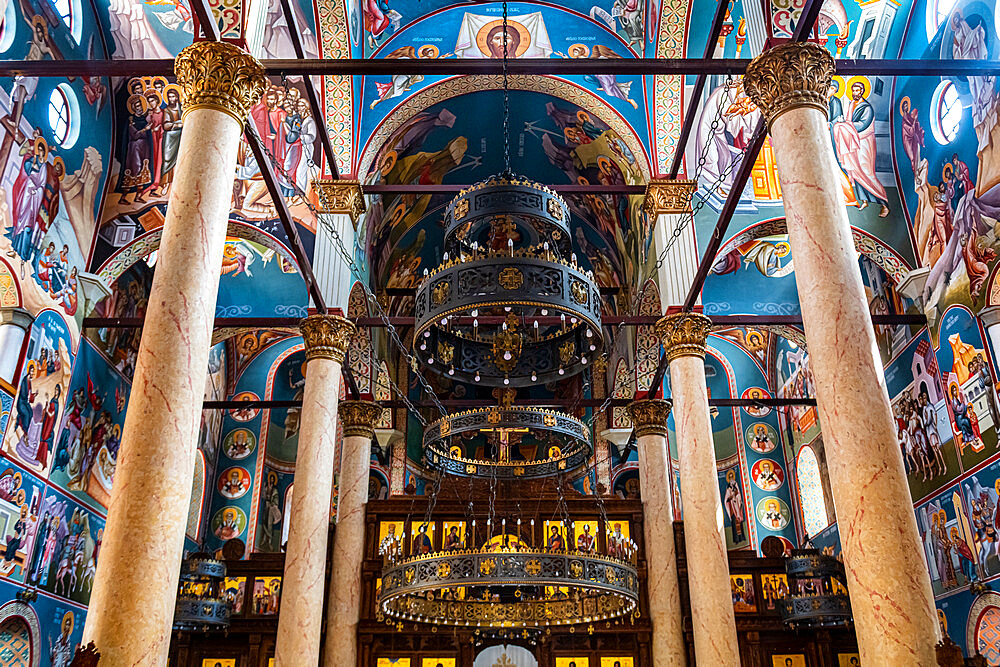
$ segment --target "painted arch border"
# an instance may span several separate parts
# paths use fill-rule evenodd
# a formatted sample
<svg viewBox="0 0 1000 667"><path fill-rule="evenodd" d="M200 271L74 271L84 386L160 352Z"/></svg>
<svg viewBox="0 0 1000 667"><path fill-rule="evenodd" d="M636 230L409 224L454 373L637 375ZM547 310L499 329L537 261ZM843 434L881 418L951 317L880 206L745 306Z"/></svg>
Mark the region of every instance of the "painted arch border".
<svg viewBox="0 0 1000 667"><path fill-rule="evenodd" d="M100 267L96 273L108 286L112 286L127 270L159 248L163 233L163 227L161 226L138 237L111 255ZM227 225L227 237L234 237L257 243L274 250L300 272L298 262L285 245L275 237L250 224L230 219Z"/></svg>
<svg viewBox="0 0 1000 667"><path fill-rule="evenodd" d="M11 619L20 619L28 626L30 642L30 667L39 667L42 647L41 639L42 639L39 621L36 613L31 606L18 600L14 600L0 607L0 625Z"/></svg>
<svg viewBox="0 0 1000 667"><path fill-rule="evenodd" d="M901 255L881 240L869 233L851 225L851 232L855 247L859 253L867 257L883 269L897 286L906 276L911 269ZM719 249L716 258L724 256L739 246L752 240L770 235L787 233L786 217L777 217L751 224L729 238Z"/></svg>
<svg viewBox="0 0 1000 667"><path fill-rule="evenodd" d="M981 595L975 599L969 609L965 630L966 649L969 655L975 655L978 649L978 628L981 617L991 608L995 608L1000 609L1000 593L991 591Z"/></svg>
<svg viewBox="0 0 1000 667"><path fill-rule="evenodd" d="M377 154L396 132L419 113L438 103L468 94L485 91L502 89L503 77L498 75L468 75L447 78L420 90L395 107L376 127L361 152L357 172L359 178L364 179ZM584 109L605 123L621 137L635 157L644 180L649 181L651 165L649 153L632 126L615 109L593 92L565 79L549 76L527 75L510 75L508 79L511 90L542 93L559 98Z"/></svg>

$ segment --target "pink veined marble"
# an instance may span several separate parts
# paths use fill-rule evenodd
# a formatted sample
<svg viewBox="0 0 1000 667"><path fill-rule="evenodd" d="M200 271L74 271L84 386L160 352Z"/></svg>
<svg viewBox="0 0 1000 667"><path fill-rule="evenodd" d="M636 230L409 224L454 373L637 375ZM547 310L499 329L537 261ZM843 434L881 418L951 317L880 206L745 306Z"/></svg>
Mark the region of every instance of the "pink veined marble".
<svg viewBox="0 0 1000 667"><path fill-rule="evenodd" d="M700 665L738 666L740 662L728 565L728 555L723 533L721 497L719 493L714 444L710 420L703 358L699 356L681 356L670 362L669 370L674 419L677 433L681 489L683 494L685 538L696 662Z"/></svg>
<svg viewBox="0 0 1000 667"><path fill-rule="evenodd" d="M330 595L328 603L327 628L323 664L327 667L338 667L357 664L357 628L360 617L361 562L364 556L365 506L367 500L371 445L370 438L360 435L347 435L343 442L342 462L338 506L338 519L334 542L330 576Z"/></svg>
<svg viewBox="0 0 1000 667"><path fill-rule="evenodd" d="M138 667L166 665L195 459L211 336L241 128L232 116L212 109L194 109L186 117L134 375L101 552L84 633L84 643L93 640L102 655L102 664Z"/></svg>
<svg viewBox="0 0 1000 667"><path fill-rule="evenodd" d="M295 489L292 500L283 582L283 603L280 610L275 652L275 666L280 667L319 664L326 560L333 482L335 444L341 364L331 359L313 358L307 364L295 472Z"/></svg>
<svg viewBox="0 0 1000 667"><path fill-rule="evenodd" d="M652 643L653 667L684 667L687 663L683 629L673 525L673 510L669 483L666 438L658 433L638 437L637 444L641 482L640 489L644 511L644 537L648 576L647 585L649 612L653 630Z"/></svg>
<svg viewBox="0 0 1000 667"><path fill-rule="evenodd" d="M819 109L803 107L784 112L772 123L771 134L777 158L791 248L796 260L796 279L838 520L862 665L936 665L934 645L940 636L930 583L912 507L873 330L841 190L826 117Z"/></svg>

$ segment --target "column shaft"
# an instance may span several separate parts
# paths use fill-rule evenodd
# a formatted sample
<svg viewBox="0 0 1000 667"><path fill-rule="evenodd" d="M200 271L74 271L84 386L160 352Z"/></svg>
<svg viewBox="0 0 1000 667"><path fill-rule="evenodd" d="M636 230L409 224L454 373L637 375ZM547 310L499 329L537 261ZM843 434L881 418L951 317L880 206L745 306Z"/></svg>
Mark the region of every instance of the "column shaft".
<svg viewBox="0 0 1000 667"><path fill-rule="evenodd" d="M728 554L723 532L722 510L706 387L703 357L689 355L677 357L669 362L670 382L678 444L680 483L684 506L684 533L696 661L700 665L716 665L720 667L737 667L740 662L728 566Z"/></svg>
<svg viewBox="0 0 1000 667"><path fill-rule="evenodd" d="M833 61L826 49L810 44L794 44L771 49L752 63L744 80L749 96L769 114L771 138L776 154L802 314L835 503L862 664L931 666L936 664L934 645L939 633L928 574L915 519L874 334L839 180L826 112Z"/></svg>
<svg viewBox="0 0 1000 667"><path fill-rule="evenodd" d="M166 664L191 489L213 321L241 127L233 113L197 104L186 116L130 396L105 531L83 641L94 641L107 665L149 666ZM210 50L245 79L243 85L254 89L241 92L243 99L258 99L265 80L257 62L230 45L220 51L197 44L184 50L199 60ZM181 72L184 52L178 57L177 74L190 102L191 91Z"/></svg>
<svg viewBox="0 0 1000 667"><path fill-rule="evenodd" d="M374 403L363 401L343 401L340 410L344 434L338 504L338 519L334 542L330 578L324 663L325 667L341 667L358 664L357 629L360 617L361 583L361 565L364 558L365 523L365 505L367 501L371 450L371 441L374 436L374 426L382 410Z"/></svg>
<svg viewBox="0 0 1000 667"><path fill-rule="evenodd" d="M283 582L283 595L276 640L275 663L278 667L319 664L320 638L334 466L335 443L341 367L350 336L356 330L349 321L336 316L316 315L305 319L300 326L305 340L307 363L294 482Z"/></svg>
<svg viewBox="0 0 1000 667"><path fill-rule="evenodd" d="M649 217L655 218L655 230L653 236L654 249L657 259L657 281L662 309L683 303L691 283L697 271L699 261L694 230L686 223L690 218L692 197L697 187L697 180L668 180L654 179L648 183L643 207ZM674 233L680 224L681 230L675 238Z"/></svg>
<svg viewBox="0 0 1000 667"><path fill-rule="evenodd" d="M634 401L629 407L636 433L641 481L640 489L643 505L643 518L649 612L652 625L652 667L683 667L687 664L677 569L676 548L674 536L672 500L668 476L669 468L666 435L666 422L670 408L670 402L659 400Z"/></svg>

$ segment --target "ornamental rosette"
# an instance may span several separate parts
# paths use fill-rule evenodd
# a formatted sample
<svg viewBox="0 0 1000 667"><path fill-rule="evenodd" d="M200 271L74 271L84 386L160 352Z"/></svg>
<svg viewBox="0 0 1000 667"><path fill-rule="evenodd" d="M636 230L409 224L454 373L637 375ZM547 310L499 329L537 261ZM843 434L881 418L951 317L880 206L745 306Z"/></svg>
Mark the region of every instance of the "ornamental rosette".
<svg viewBox="0 0 1000 667"><path fill-rule="evenodd" d="M660 399L635 400L627 406L634 428L636 438L646 435L657 435L667 437L667 422L672 406L671 401Z"/></svg>
<svg viewBox="0 0 1000 667"><path fill-rule="evenodd" d="M209 108L221 111L233 117L242 125L252 106L258 102L269 83L264 69L256 59L232 44L224 42L198 41L183 49L175 59L174 70L177 82L182 91L182 103L185 113L198 108Z"/></svg>
<svg viewBox="0 0 1000 667"><path fill-rule="evenodd" d="M682 312L663 317L655 324L655 332L662 342L668 363L683 356L696 356L704 358L706 350L706 339L712 328L712 322L708 317L698 313Z"/></svg>
<svg viewBox="0 0 1000 667"><path fill-rule="evenodd" d="M351 321L339 316L317 314L308 317L300 321L299 328L305 341L305 354L307 361L315 359L329 359L342 364L351 339L356 334L356 327Z"/></svg>
<svg viewBox="0 0 1000 667"><path fill-rule="evenodd" d="M643 206L645 212L650 215L690 213L691 209L692 196L697 189L697 181L693 180L659 179L653 179L647 185Z"/></svg>
<svg viewBox="0 0 1000 667"><path fill-rule="evenodd" d="M757 107L762 111L770 127L778 116L789 110L800 107L812 107L828 115L828 102L831 94L830 85L835 69L835 63L831 54L824 47L808 42L791 42L774 47L757 56L747 67L743 80L744 90Z"/></svg>
<svg viewBox="0 0 1000 667"><path fill-rule="evenodd" d="M345 400L338 403L338 418L343 428L344 437L359 436L370 438L374 437L375 425L382 413L382 408L374 402L361 400Z"/></svg>

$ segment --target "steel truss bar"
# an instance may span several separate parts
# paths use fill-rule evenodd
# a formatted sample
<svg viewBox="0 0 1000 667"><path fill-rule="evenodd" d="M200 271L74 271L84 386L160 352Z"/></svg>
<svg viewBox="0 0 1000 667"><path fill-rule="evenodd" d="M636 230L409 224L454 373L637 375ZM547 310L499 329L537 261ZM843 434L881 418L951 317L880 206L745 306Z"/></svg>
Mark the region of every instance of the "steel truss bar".
<svg viewBox="0 0 1000 667"><path fill-rule="evenodd" d="M340 177L340 174L332 144L325 120L325 114L321 108L318 95L311 77L305 76L303 81L311 111L316 125L331 176L336 179ZM286 22L290 28L290 36L294 51L298 59L304 58L305 54L302 44L300 27L297 22L296 16L290 5L290 0L280 0L282 9Z"/></svg>
<svg viewBox="0 0 1000 667"><path fill-rule="evenodd" d="M732 315L711 316L714 326L721 328L747 326L754 327L777 326L793 326L801 328L803 320L797 315L782 316ZM302 318L292 317L216 318L214 325L215 329L236 328L275 329L289 328L296 329ZM142 328L144 318L106 318L88 317L83 320L83 328L108 328L113 329ZM877 325L907 325L924 326L928 322L923 314L907 315L891 315L871 315L871 321ZM609 326L651 326L659 320L661 316L603 316L602 323ZM483 325L498 325L506 320L503 316L481 315L476 318L467 317L455 319L458 324L469 325L475 318ZM349 318L359 327L380 328L385 326L384 321L376 316ZM414 326L415 318L406 316L389 317L392 326ZM550 326L559 324L561 320L555 316L537 317L540 325Z"/></svg>
<svg viewBox="0 0 1000 667"><path fill-rule="evenodd" d="M219 41L221 37L218 25L213 12L210 6L206 0L191 0L191 7L197 19L202 33L207 41Z"/></svg>
<svg viewBox="0 0 1000 667"><path fill-rule="evenodd" d="M448 194L456 193L471 186L469 185L441 184L373 184L361 186L365 195L402 193L433 194L437 193ZM588 185L566 184L564 185L547 185L547 187L561 194L618 194L643 195L646 191L646 185Z"/></svg>
<svg viewBox="0 0 1000 667"><path fill-rule="evenodd" d="M783 398L753 399L731 398L709 398L709 405L715 407L762 407L813 406L817 403L814 398ZM203 401L204 410L225 409L268 409L293 408L302 406L302 400L264 400L246 401L225 400L221 401ZM604 399L517 398L518 406L569 408L594 408L604 404ZM442 399L441 403L447 408L456 410L497 405L496 401L489 399L458 399L446 400ZM400 400L388 400L377 402L385 408L403 408L407 406ZM612 399L609 405L613 407L624 407L634 399L619 398ZM434 408L434 404L428 401L413 403L417 408Z"/></svg>
<svg viewBox="0 0 1000 667"><path fill-rule="evenodd" d="M252 130L250 125L244 125L244 136L251 149L278 215L308 290L312 297L318 311L325 314L327 310L324 298L312 271L311 263L299 236L298 231L284 197L281 192L277 182L277 178L269 156L265 154L258 135Z"/></svg>
<svg viewBox="0 0 1000 667"><path fill-rule="evenodd" d="M674 150L674 154L668 176L673 179L677 178L682 163L686 145L690 135L707 79L707 74L702 73L698 75L691 91L688 106L684 114L682 125ZM704 60L710 60L715 51L729 5L728 0L719 0L713 23L709 34L704 53Z"/></svg>
<svg viewBox="0 0 1000 667"><path fill-rule="evenodd" d="M740 203L744 189L753 171L757 157L768 135L765 121L762 116L758 121L738 169L726 200L720 213L720 217L713 231L702 257L682 309L687 312L692 311L710 272L736 209Z"/></svg>
<svg viewBox="0 0 1000 667"><path fill-rule="evenodd" d="M396 74L434 76L478 75L501 75L502 61L490 59L270 59L260 61L269 76L322 76L341 75L390 76ZM637 58L605 60L548 59L516 59L509 62L508 73L514 75L616 75L620 76L742 74L751 60L688 58L669 59ZM173 59L122 60L42 60L38 61L0 60L0 76L62 77L93 76L124 77L170 75L173 70ZM1000 76L1000 61L896 59L838 59L837 74L876 76Z"/></svg>
<svg viewBox="0 0 1000 667"><path fill-rule="evenodd" d="M279 189L273 166L263 150L259 138L249 125L244 125L244 137L252 151L294 254L299 264L301 274L319 312L326 313L327 307L312 271L310 261L299 236L286 202ZM339 175L320 107L310 78L304 78L304 83L318 129L322 132L330 168L335 177ZM192 6L201 23L205 37L210 41L219 41L221 37L213 12L207 0L192 0ZM303 55L298 27L287 0L282 0L282 8L289 26L293 45L299 58ZM349 365L345 363L342 367L342 374L353 398L359 398L360 392Z"/></svg>
<svg viewBox="0 0 1000 667"><path fill-rule="evenodd" d="M682 308L686 312L693 311L698 297L715 259L736 208L739 203L759 153L763 146L767 136L766 122L762 114L757 123L754 132L743 155L742 161L732 184L718 221L699 264L696 274ZM812 32L824 0L808 0L795 28L792 40L799 42L805 41ZM652 397L660 387L668 365L667 356L663 355L660 359L646 396Z"/></svg>

